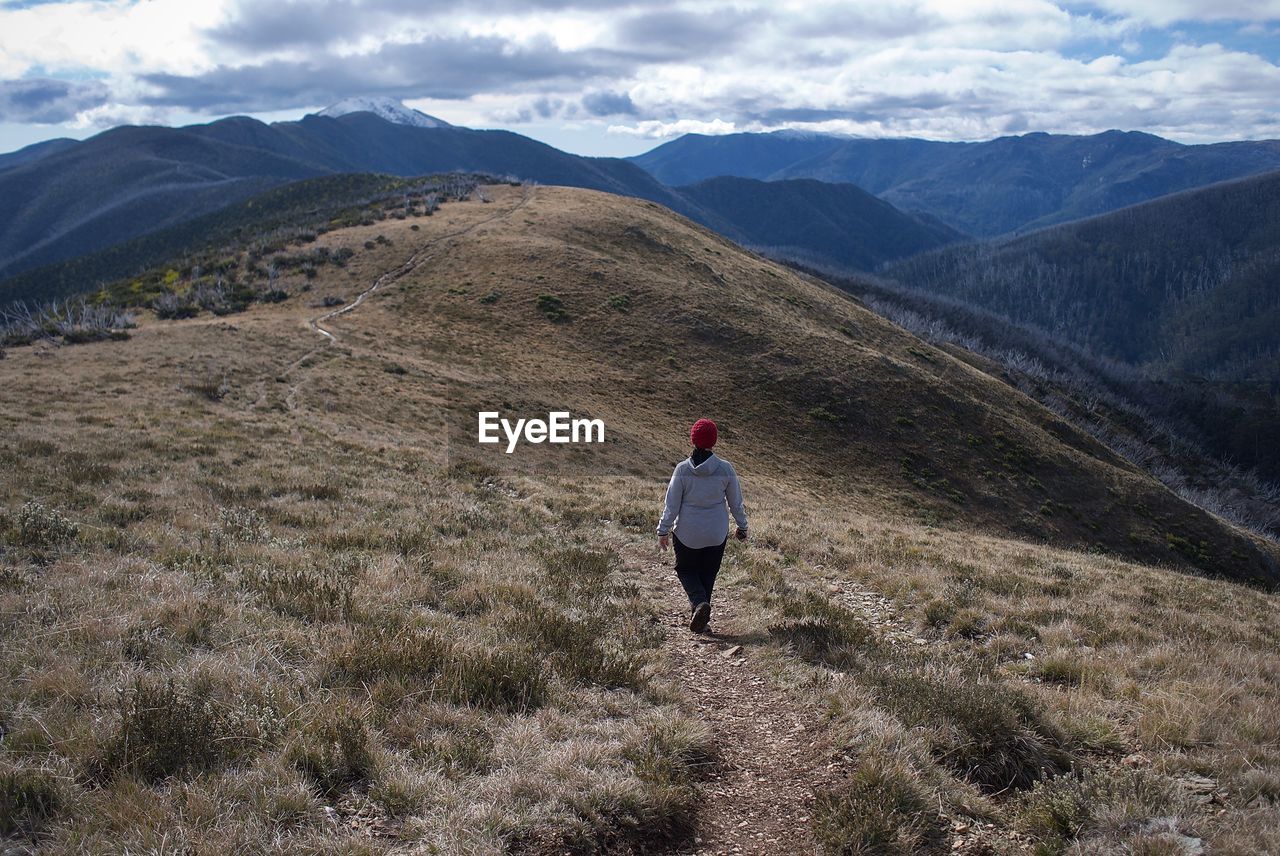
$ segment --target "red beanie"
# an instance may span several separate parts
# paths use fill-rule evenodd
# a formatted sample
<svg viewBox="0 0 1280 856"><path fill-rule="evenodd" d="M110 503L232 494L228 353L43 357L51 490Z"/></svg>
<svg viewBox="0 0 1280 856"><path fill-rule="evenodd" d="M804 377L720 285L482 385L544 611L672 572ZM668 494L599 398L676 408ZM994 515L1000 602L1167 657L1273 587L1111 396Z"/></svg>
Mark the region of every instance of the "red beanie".
<svg viewBox="0 0 1280 856"><path fill-rule="evenodd" d="M698 449L711 449L716 442L718 434L716 425L713 421L704 418L696 421L690 429L690 438L693 446Z"/></svg>

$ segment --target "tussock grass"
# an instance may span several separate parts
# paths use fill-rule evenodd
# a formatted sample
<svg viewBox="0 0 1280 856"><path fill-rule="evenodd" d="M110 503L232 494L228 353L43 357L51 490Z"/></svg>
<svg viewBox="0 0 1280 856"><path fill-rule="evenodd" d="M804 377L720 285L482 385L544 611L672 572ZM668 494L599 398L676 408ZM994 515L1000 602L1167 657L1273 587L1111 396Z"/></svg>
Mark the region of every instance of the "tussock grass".
<svg viewBox="0 0 1280 856"><path fill-rule="evenodd" d="M822 853L846 856L907 856L916 854L945 852L946 830L937 813L937 806L920 782L919 776L895 759L872 755L861 759L853 770L819 795L814 808L814 833Z"/></svg>
<svg viewBox="0 0 1280 856"><path fill-rule="evenodd" d="M65 778L52 769L5 765L0 768L0 836L32 839L51 821L68 808L71 788Z"/></svg>

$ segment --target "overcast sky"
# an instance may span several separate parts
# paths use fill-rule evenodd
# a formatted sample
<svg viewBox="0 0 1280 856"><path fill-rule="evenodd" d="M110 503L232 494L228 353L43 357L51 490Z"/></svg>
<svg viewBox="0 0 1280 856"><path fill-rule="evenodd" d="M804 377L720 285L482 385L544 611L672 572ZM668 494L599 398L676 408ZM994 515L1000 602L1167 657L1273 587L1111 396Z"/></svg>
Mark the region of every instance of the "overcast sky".
<svg viewBox="0 0 1280 856"><path fill-rule="evenodd" d="M869 135L975 140L1034 131L1090 133L1112 128L1143 130L1188 142L1280 136L1280 0L1099 0L1086 4L1028 0L861 2L614 2L610 0L482 0L450 3L396 0L0 0L0 152L57 136L84 137L120 123L185 124L241 113L271 121L297 118L350 95L388 95L458 125L508 128L582 154L634 154L680 133L801 128Z"/></svg>

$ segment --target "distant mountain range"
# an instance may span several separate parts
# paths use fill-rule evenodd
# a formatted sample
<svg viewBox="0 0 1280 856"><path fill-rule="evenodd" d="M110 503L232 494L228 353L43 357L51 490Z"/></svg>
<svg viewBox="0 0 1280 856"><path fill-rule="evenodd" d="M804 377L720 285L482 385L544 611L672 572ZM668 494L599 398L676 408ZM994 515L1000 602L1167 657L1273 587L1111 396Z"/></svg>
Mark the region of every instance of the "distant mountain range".
<svg viewBox="0 0 1280 856"><path fill-rule="evenodd" d="M411 175L457 170L509 174L544 183L579 186L649 199L690 214L682 199L636 166L619 159L577 157L514 133L447 127L426 128L391 122L365 111L335 117L308 116L299 121L268 125L243 116L184 128L120 127L75 144L38 152L0 171L0 197L8 202L0 211L0 279L37 267L88 253L214 211L287 182L328 174L370 172Z"/></svg>
<svg viewBox="0 0 1280 856"><path fill-rule="evenodd" d="M102 252L186 224L291 182L334 174L377 173L402 177L461 170L598 190L655 201L756 250L823 268L872 271L890 262L972 236L997 235L1104 212L1179 190L1280 167L1280 141L1185 146L1146 134L1113 132L1087 137L1032 134L977 143L866 139L795 132L683 137L633 159L579 157L515 133L460 128L389 99L355 98L294 122L267 124L242 116L181 128L121 126L84 141L51 140L0 157L0 300L16 275L38 276L48 267ZM65 294L69 268L63 267L52 277ZM128 255L116 252L110 270L118 271ZM80 264L73 271L106 270L95 264Z"/></svg>
<svg viewBox="0 0 1280 856"><path fill-rule="evenodd" d="M458 128L387 99L352 99L298 121L268 125L242 116L184 128L120 127L81 142L56 140L4 156L0 163L0 197L10 202L0 212L0 280L98 251L193 220L286 183L336 173L384 173L401 177L459 170L509 176L544 183L593 189L652 200L746 243L766 247L784 245L799 255L866 269L956 238L953 232L899 211L855 187L818 189L814 183L768 185L758 182L734 183L731 200L724 192L729 185L683 191L668 187L625 159L577 157L515 133ZM784 228L772 232L760 214L767 206L788 212L771 220Z"/></svg>
<svg viewBox="0 0 1280 856"><path fill-rule="evenodd" d="M1088 137L1034 133L977 143L956 143L909 139L872 139L785 131L762 134L747 133L718 136L686 135L631 159L665 184L681 186L724 174L769 181L800 178L853 183L905 211L927 214L962 232L981 237L1020 232L1103 213L1175 192L1280 168L1280 140L1233 142L1204 145L1183 145L1145 133L1110 131Z"/></svg>

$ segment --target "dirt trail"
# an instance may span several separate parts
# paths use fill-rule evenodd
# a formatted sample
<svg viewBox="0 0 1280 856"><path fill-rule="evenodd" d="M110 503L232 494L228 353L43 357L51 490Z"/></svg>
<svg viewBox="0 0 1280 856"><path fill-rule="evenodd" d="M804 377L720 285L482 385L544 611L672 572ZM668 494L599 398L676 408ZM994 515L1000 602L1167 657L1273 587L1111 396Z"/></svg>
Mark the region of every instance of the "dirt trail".
<svg viewBox="0 0 1280 856"><path fill-rule="evenodd" d="M666 613L664 648L669 676L685 689L686 709L712 727L719 763L700 785L703 800L697 813L695 837L676 852L703 854L800 854L817 852L809 830L815 770L821 753L815 714L787 695L764 670L756 657L764 635L748 633L738 615L731 584L718 591L709 635L695 635L688 630L689 604L675 576L672 558L646 560L640 566L648 585Z"/></svg>
<svg viewBox="0 0 1280 856"><path fill-rule="evenodd" d="M499 210L463 228L434 237L423 245L401 265L381 274L350 303L307 320L308 327L325 340L322 345L312 349L289 365L280 375L287 379L293 375L323 349L337 343L337 334L325 326L326 322L351 312L359 307L377 290L406 276L418 269L434 255L434 251L445 241L465 236L482 226L513 214L527 204L534 196L535 188L523 184L519 200L511 207L496 206ZM297 408L296 400L304 377L291 382L286 397L286 406L291 411Z"/></svg>

